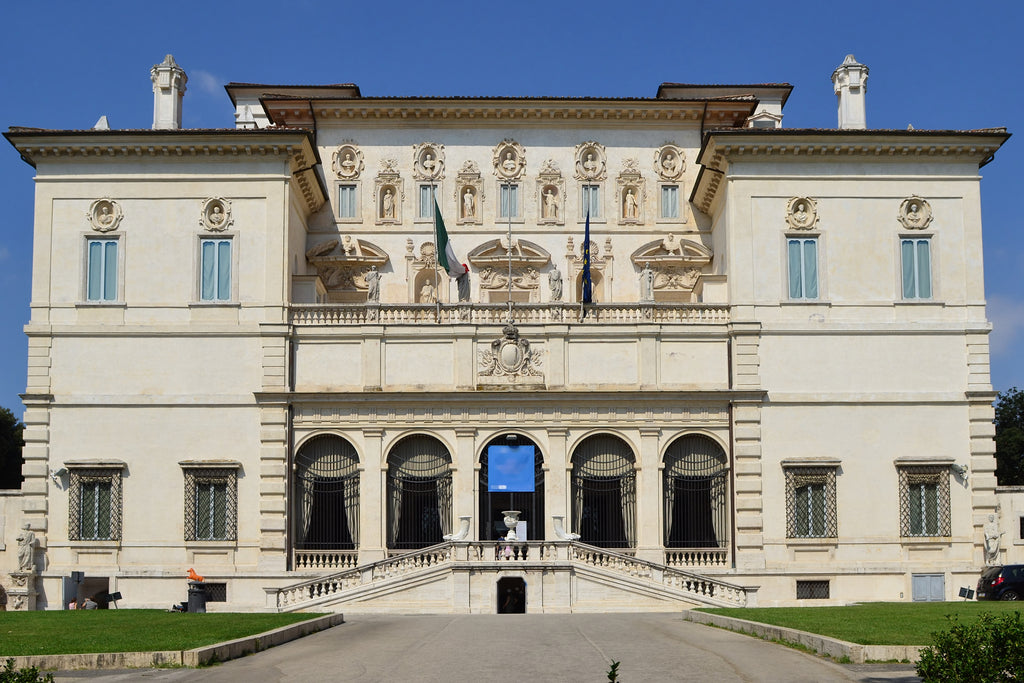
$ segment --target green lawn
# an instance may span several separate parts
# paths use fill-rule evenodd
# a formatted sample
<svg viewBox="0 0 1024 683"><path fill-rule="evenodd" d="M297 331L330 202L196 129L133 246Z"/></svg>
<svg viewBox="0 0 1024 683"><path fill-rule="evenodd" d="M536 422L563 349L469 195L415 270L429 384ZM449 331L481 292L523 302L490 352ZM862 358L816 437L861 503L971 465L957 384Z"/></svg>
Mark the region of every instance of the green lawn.
<svg viewBox="0 0 1024 683"><path fill-rule="evenodd" d="M801 630L866 645L930 645L932 632L948 630L949 623L945 615L956 615L962 623L971 623L983 612L1024 611L1024 605L1012 602L942 602L938 603L868 603L848 606L779 608L707 608L700 611Z"/></svg>
<svg viewBox="0 0 1024 683"><path fill-rule="evenodd" d="M185 650L260 633L318 616L306 613L273 614L269 613L172 613L159 610L90 610L82 611L0 612L0 661L7 656L24 655Z"/></svg>

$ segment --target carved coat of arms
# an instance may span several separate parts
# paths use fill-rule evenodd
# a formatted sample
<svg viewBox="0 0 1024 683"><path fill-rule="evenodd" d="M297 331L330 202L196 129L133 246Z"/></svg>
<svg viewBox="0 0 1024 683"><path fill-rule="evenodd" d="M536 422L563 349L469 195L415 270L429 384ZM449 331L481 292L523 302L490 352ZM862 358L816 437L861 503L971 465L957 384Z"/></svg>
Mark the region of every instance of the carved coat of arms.
<svg viewBox="0 0 1024 683"><path fill-rule="evenodd" d="M516 326L510 323L503 328L503 336L491 342L489 349L480 350L480 376L489 376L510 377L523 375L528 376L539 376L541 361L537 352L531 349L529 341L521 337Z"/></svg>

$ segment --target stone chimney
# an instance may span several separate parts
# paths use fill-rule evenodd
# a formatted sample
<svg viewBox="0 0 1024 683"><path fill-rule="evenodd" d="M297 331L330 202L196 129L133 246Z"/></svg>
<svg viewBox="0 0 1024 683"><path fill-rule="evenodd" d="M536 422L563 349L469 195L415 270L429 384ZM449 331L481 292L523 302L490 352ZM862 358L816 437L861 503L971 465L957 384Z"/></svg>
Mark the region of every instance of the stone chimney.
<svg viewBox="0 0 1024 683"><path fill-rule="evenodd" d="M187 77L184 71L176 63L172 55L168 54L163 62L152 67L151 72L151 79L153 84L154 102L154 108L153 129L180 129L182 124L182 99L186 89Z"/></svg>
<svg viewBox="0 0 1024 683"><path fill-rule="evenodd" d="M848 54L844 61L832 74L832 79L838 100L838 129L867 129L865 103L866 84L869 71L868 67L857 62L853 54Z"/></svg>

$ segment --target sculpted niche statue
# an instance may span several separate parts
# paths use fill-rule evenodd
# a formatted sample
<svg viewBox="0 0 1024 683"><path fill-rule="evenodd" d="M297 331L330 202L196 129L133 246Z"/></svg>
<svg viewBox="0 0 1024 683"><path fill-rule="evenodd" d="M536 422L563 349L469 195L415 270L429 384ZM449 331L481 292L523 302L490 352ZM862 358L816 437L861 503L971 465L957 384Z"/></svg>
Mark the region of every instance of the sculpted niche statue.
<svg viewBox="0 0 1024 683"><path fill-rule="evenodd" d="M16 538L18 542L18 555L19 569L22 571L31 571L34 567L34 547L36 540L35 534L30 529L30 524L27 522L22 525L22 530Z"/></svg>
<svg viewBox="0 0 1024 683"><path fill-rule="evenodd" d="M467 188L463 196L463 218L470 218L475 217L476 213L475 204L475 199L471 190Z"/></svg>
<svg viewBox="0 0 1024 683"><path fill-rule="evenodd" d="M558 219L558 200L553 190L550 188L545 192L542 213L542 217L546 219Z"/></svg>
<svg viewBox="0 0 1024 683"><path fill-rule="evenodd" d="M380 283L380 274L376 266L371 266L370 270L364 277L367 284L367 301L370 303L375 303L379 302L380 291L379 287Z"/></svg>
<svg viewBox="0 0 1024 683"><path fill-rule="evenodd" d="M390 188L385 191L382 201L382 217L390 219L395 217L394 197Z"/></svg>
<svg viewBox="0 0 1024 683"><path fill-rule="evenodd" d="M632 188L629 188L624 198L624 218L631 219L637 218L638 203L637 198Z"/></svg>
<svg viewBox="0 0 1024 683"><path fill-rule="evenodd" d="M553 266L551 271L549 273L549 284L551 292L551 302L559 302L562 300L563 290L563 283L562 276L557 266Z"/></svg>

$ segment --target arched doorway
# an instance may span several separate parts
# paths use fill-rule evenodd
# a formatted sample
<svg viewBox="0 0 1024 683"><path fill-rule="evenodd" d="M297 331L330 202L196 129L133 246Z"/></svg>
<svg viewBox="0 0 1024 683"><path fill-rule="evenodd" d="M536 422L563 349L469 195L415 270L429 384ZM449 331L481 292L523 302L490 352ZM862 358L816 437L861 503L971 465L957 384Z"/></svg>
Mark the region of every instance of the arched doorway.
<svg viewBox="0 0 1024 683"><path fill-rule="evenodd" d="M520 577L502 577L497 583L497 613L502 614L521 614L526 612L526 587L525 580Z"/></svg>
<svg viewBox="0 0 1024 683"><path fill-rule="evenodd" d="M727 479L728 468L726 455L721 446L707 436L690 434L676 439L667 449L664 460L663 492L664 500L664 542L666 548L725 548L728 540Z"/></svg>
<svg viewBox="0 0 1024 683"><path fill-rule="evenodd" d="M572 479L573 531L581 536L582 542L601 547L636 547L636 498L635 457L628 444L614 435L594 435L581 442L572 455Z"/></svg>
<svg viewBox="0 0 1024 683"><path fill-rule="evenodd" d="M496 540L505 536L508 530L502 512L506 510L520 510L520 521L526 523L526 540L544 540L544 482L543 457L540 450L532 440L516 434L505 434L491 440L484 449L480 459L479 490L479 540Z"/></svg>
<svg viewBox="0 0 1024 683"><path fill-rule="evenodd" d="M343 438L333 435L322 435L314 438L302 445L295 458L294 502L295 538L295 550L354 550L358 548L359 519L359 482L358 457L354 447Z"/></svg>
<svg viewBox="0 0 1024 683"><path fill-rule="evenodd" d="M422 548L442 542L444 535L452 532L452 492L451 457L445 445L433 436L413 435L404 438L394 446L388 456L387 491L387 543L389 549L408 550Z"/></svg>

